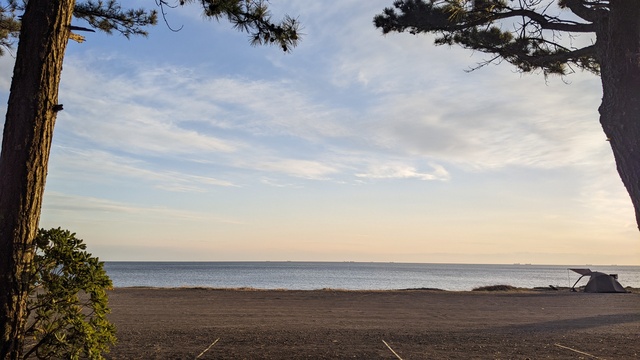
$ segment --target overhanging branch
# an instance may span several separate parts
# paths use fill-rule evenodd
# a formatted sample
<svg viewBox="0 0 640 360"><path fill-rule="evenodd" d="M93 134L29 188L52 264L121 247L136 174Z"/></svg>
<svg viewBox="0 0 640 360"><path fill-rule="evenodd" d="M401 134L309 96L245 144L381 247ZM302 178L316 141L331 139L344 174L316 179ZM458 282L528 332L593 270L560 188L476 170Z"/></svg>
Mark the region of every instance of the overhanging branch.
<svg viewBox="0 0 640 360"><path fill-rule="evenodd" d="M497 14L492 21L514 17L518 17L522 16L530 19L539 25L542 29L549 30L554 30L568 32L575 32L584 33L595 32L595 25L592 23L579 23L563 21L552 21L547 17L534 11L525 9L515 9L505 13Z"/></svg>
<svg viewBox="0 0 640 360"><path fill-rule="evenodd" d="M386 8L383 13L374 17L374 24L386 33L393 31L403 32L407 30L412 33L419 33L436 31L449 32L459 31L479 26L486 26L501 20L513 18L526 17L543 29L568 32L581 33L595 32L595 25L591 23L580 23L548 16L529 9L522 8L516 9L505 7L492 10L470 10L458 16L458 11L445 7L440 7L418 0L406 0L393 3L398 12L392 8Z"/></svg>
<svg viewBox="0 0 640 360"><path fill-rule="evenodd" d="M593 22L597 22L602 15L603 14L602 9L608 7L608 1L602 1L596 0L592 1L578 0L559 0L559 6L563 8L565 7L572 11L576 15L581 18L587 21Z"/></svg>
<svg viewBox="0 0 640 360"><path fill-rule="evenodd" d="M599 72L597 57L596 44L566 52L557 52L552 54L540 56L523 56L522 60L534 66L544 68L546 64L569 63L573 63L587 70L594 72Z"/></svg>

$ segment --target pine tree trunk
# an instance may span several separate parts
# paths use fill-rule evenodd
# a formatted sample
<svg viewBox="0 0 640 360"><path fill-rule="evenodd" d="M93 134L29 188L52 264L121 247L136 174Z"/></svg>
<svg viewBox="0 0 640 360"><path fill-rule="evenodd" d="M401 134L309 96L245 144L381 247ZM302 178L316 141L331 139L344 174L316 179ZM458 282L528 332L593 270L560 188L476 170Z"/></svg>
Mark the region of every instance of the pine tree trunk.
<svg viewBox="0 0 640 360"><path fill-rule="evenodd" d="M599 53L603 91L603 97L600 109L600 122L610 142L620 176L630 196L635 210L636 220L640 229L640 5L638 0L613 0L609 3L611 8L607 18L601 23L598 33Z"/></svg>
<svg viewBox="0 0 640 360"><path fill-rule="evenodd" d="M69 35L69 27L75 0L29 0L23 18L4 129L0 167L0 359L19 359L22 348L29 270L33 256L33 242L38 226L50 150L57 109L58 91L63 59Z"/></svg>

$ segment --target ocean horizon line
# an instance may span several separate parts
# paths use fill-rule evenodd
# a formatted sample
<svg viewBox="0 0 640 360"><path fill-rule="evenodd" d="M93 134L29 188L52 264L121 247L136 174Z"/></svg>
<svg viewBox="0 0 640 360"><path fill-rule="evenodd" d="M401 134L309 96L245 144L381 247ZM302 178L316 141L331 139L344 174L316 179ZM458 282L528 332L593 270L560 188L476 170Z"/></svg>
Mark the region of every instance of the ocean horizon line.
<svg viewBox="0 0 640 360"><path fill-rule="evenodd" d="M329 264L334 263L350 263L373 264L396 264L419 265L476 265L499 266L505 266L509 265L518 266L567 266L571 267L584 266L602 266L625 267L640 267L640 264L610 264L606 263L566 264L542 263L521 263L517 262L509 263L477 263L455 262L422 262L400 261L385 261L337 260L103 260L99 260L106 263L301 263L325 263Z"/></svg>
<svg viewBox="0 0 640 360"><path fill-rule="evenodd" d="M144 286L155 287L186 287L245 288L307 290L330 288L354 290L373 290L419 288L431 288L447 290L471 290L477 287L501 284L524 288L545 287L551 285L558 287L570 286L581 276L569 269L579 268L619 275L622 284L640 288L640 266L586 265L481 264L404 263L392 262L359 262L345 261L341 262L275 261L203 261L176 262L160 261L121 261L117 262L105 262L105 269L116 287Z"/></svg>

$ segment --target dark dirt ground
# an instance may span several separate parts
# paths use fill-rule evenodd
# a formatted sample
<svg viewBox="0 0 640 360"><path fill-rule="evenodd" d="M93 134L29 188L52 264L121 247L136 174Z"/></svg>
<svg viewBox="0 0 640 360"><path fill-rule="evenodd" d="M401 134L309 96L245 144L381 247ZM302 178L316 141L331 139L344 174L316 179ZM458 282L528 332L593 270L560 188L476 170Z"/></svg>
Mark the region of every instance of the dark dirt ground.
<svg viewBox="0 0 640 360"><path fill-rule="evenodd" d="M413 290L383 291L354 291L322 290L312 291L189 289L118 288L110 292L111 320L117 325L119 342L106 356L110 359L417 359L640 359L640 294L591 294L560 291L460 292Z"/></svg>

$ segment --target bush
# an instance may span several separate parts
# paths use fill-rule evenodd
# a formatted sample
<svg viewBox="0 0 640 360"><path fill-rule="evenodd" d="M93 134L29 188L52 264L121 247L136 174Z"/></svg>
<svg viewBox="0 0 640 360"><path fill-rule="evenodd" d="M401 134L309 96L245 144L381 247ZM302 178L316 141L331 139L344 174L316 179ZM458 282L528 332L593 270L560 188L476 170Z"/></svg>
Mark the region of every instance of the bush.
<svg viewBox="0 0 640 360"><path fill-rule="evenodd" d="M28 306L28 315L23 352L25 358L48 359L52 358L77 359L81 358L96 359L103 359L102 353L109 351L109 347L115 343L115 326L107 320L106 315L110 312L106 290L111 289L112 284L103 267L103 263L86 251L86 246L81 239L77 239L74 233L58 228L48 230L40 229L35 240L35 252L32 273L30 280L30 294Z"/></svg>
<svg viewBox="0 0 640 360"><path fill-rule="evenodd" d="M514 287L509 285L492 285L490 286L486 286L475 288L471 291L512 291L518 289Z"/></svg>

